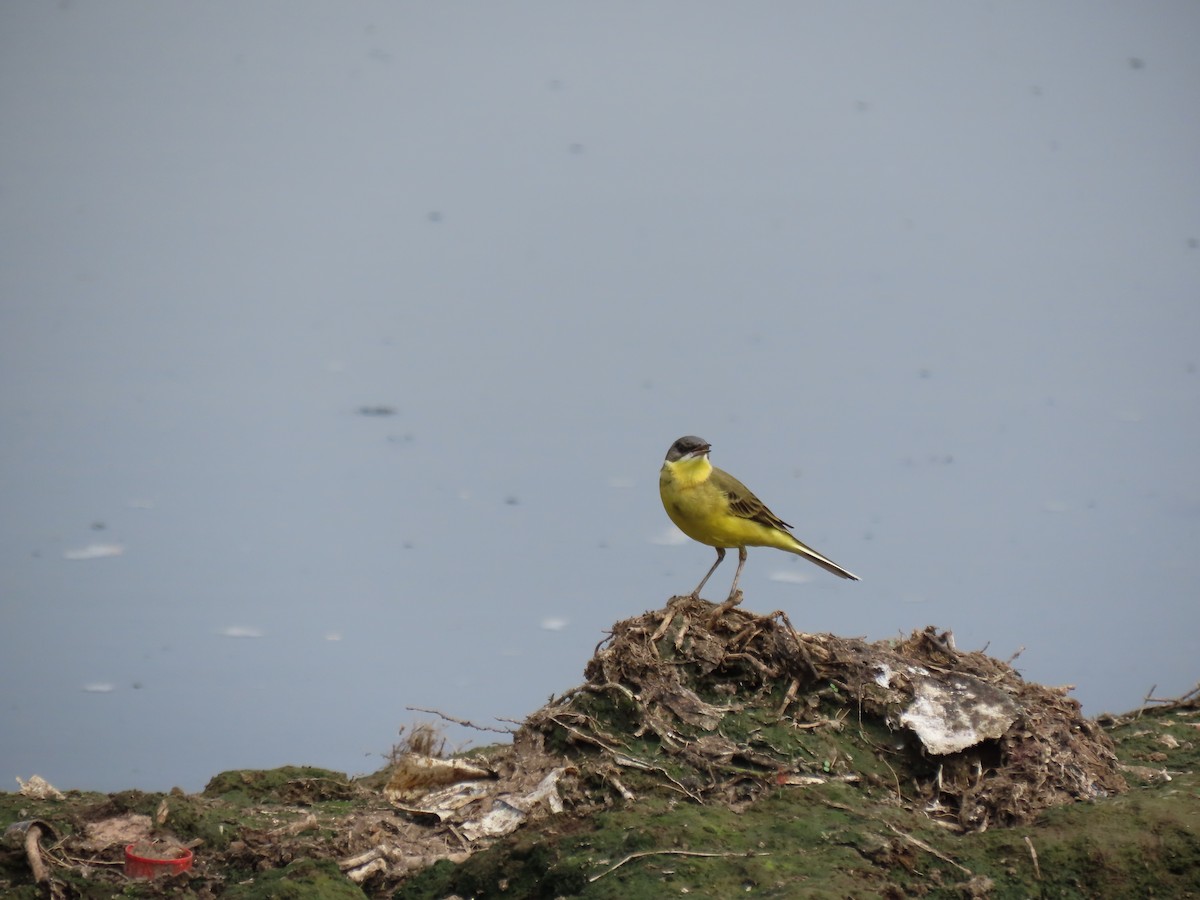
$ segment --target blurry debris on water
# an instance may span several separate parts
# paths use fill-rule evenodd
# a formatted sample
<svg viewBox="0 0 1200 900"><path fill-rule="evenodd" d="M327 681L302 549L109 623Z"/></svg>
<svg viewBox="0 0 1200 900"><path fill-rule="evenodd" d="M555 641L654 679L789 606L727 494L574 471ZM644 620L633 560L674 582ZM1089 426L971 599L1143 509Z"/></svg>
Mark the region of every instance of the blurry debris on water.
<svg viewBox="0 0 1200 900"><path fill-rule="evenodd" d="M106 682L91 682L83 685L82 690L89 693L109 693L115 690L115 684Z"/></svg>
<svg viewBox="0 0 1200 900"><path fill-rule="evenodd" d="M263 637L264 633L261 629L254 627L246 626L232 625L224 628L218 633L222 636L232 638L259 638Z"/></svg>
<svg viewBox="0 0 1200 900"><path fill-rule="evenodd" d="M357 409L357 414L368 417L382 417L396 415L396 408L386 405L364 405Z"/></svg>
<svg viewBox="0 0 1200 900"><path fill-rule="evenodd" d="M541 620L540 625L541 629L549 631L561 631L565 629L569 623L566 618L550 616Z"/></svg>
<svg viewBox="0 0 1200 900"><path fill-rule="evenodd" d="M689 539L678 529L672 525L668 527L651 539L651 543L662 546L679 546L685 544Z"/></svg>
<svg viewBox="0 0 1200 900"><path fill-rule="evenodd" d="M807 583L812 580L810 576L803 572L798 571L780 570L770 574L769 580L776 582L799 584Z"/></svg>
<svg viewBox="0 0 1200 900"><path fill-rule="evenodd" d="M69 560L88 560L119 556L123 554L125 549L123 545L114 543L93 543L83 547L64 551L63 558Z"/></svg>

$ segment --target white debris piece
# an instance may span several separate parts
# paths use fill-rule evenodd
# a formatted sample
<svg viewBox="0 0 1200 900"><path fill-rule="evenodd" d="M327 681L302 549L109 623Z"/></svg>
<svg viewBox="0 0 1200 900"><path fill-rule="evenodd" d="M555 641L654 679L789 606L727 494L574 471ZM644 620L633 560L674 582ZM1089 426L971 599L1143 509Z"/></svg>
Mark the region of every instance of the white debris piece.
<svg viewBox="0 0 1200 900"><path fill-rule="evenodd" d="M36 800L45 800L49 799L60 800L65 799L65 795L40 776L35 774L26 782L19 777L15 778L20 787L18 792L23 796Z"/></svg>
<svg viewBox="0 0 1200 900"><path fill-rule="evenodd" d="M900 716L900 724L913 730L930 753L941 755L957 752L986 740L1001 737L1017 717L1018 711L1015 703L1008 694L971 675L949 675L924 677L914 683L914 700Z"/></svg>
<svg viewBox="0 0 1200 900"><path fill-rule="evenodd" d="M876 673L874 681L882 687L889 688L893 672L892 668L887 663L881 662L874 666Z"/></svg>
<svg viewBox="0 0 1200 900"><path fill-rule="evenodd" d="M490 811L480 818L463 824L460 829L468 841L475 841L482 837L500 837L515 831L528 817L537 805L543 803L554 813L561 813L565 807L557 790L557 783L564 770L557 767L544 777L535 789L522 797L510 795L496 798Z"/></svg>

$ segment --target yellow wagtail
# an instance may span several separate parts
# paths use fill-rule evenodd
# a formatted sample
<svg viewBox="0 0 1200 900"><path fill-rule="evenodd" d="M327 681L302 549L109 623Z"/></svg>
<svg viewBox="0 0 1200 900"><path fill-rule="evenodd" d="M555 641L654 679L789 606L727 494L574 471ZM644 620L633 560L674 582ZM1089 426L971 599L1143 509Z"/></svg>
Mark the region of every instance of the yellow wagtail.
<svg viewBox="0 0 1200 900"><path fill-rule="evenodd" d="M660 495L667 514L683 533L694 540L716 548L717 559L690 596L694 600L724 557L727 548L737 547L740 557L726 605L737 605L737 584L746 561L748 545L772 547L796 554L843 578L858 580L856 576L797 540L789 531L791 527L777 516L737 479L711 464L708 457L712 446L698 436L684 436L675 441L668 451L660 473Z"/></svg>

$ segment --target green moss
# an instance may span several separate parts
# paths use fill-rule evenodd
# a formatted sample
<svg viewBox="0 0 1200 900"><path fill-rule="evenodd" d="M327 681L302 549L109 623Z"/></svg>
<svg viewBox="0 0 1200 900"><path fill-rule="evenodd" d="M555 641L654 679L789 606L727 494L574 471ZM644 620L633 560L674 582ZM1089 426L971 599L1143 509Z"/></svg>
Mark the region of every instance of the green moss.
<svg viewBox="0 0 1200 900"><path fill-rule="evenodd" d="M281 869L270 870L256 875L252 881L232 886L221 895L229 900L364 900L365 896L361 889L342 874L334 862L327 860L300 859Z"/></svg>
<svg viewBox="0 0 1200 900"><path fill-rule="evenodd" d="M210 779L202 794L209 797L219 797L229 802L248 802L311 803L348 798L356 794L357 790L344 773L313 767L284 766L268 770L234 770L223 772Z"/></svg>

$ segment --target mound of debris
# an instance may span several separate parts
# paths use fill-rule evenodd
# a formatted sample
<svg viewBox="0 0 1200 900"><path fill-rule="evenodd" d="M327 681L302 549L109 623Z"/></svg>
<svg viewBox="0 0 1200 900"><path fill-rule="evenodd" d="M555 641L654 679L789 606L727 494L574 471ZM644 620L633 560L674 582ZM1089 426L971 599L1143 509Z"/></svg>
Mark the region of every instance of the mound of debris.
<svg viewBox="0 0 1200 900"><path fill-rule="evenodd" d="M765 616L678 596L664 609L618 623L586 668L587 683L531 715L521 731L539 733L547 749L566 751L622 794L621 768L659 773L665 785L698 801L746 802L779 784L808 784L837 779L888 787L901 802L970 831L1027 822L1046 807L1123 792L1128 787L1119 772L1112 742L1062 689L1027 683L1011 666L981 653L956 650L952 634L929 627L901 641L875 642L796 632L782 612Z"/></svg>
<svg viewBox="0 0 1200 900"><path fill-rule="evenodd" d="M547 703L512 732L513 741L447 760L433 730L414 730L384 772L355 781L325 770L300 767L221 773L199 794L64 795L38 778L23 782L0 845L0 889L9 873L22 865L55 896L103 896L101 884L123 891L125 846L142 840L169 841L196 851L194 867L141 888L143 896L174 896L185 881L195 896L281 896L281 879L305 883L324 898L352 881L372 896L387 896L443 859L459 864L522 827L561 813L575 816L672 793L685 803L723 804L737 812L784 787L830 784L823 803L845 809L829 797L857 791L874 806L903 807L967 832L1028 822L1047 807L1126 791L1111 741L1062 690L1027 683L1005 662L955 649L952 635L927 628L903 640L874 642L797 632L782 612L766 616L679 596L662 609L620 622L587 663L586 683ZM546 896L575 895L571 883L555 884L533 863ZM565 868L562 879L583 877Z"/></svg>

